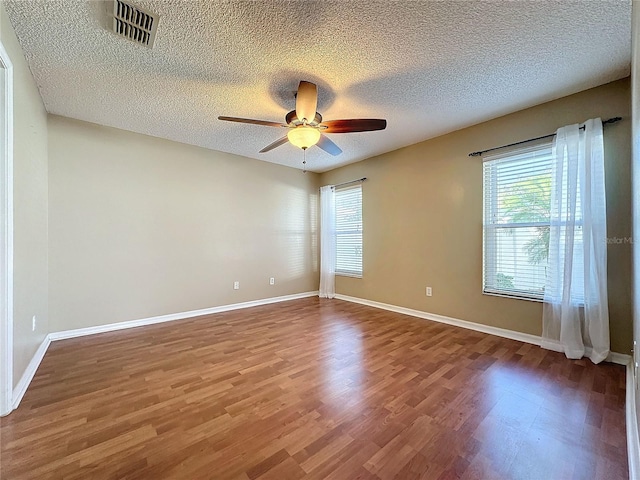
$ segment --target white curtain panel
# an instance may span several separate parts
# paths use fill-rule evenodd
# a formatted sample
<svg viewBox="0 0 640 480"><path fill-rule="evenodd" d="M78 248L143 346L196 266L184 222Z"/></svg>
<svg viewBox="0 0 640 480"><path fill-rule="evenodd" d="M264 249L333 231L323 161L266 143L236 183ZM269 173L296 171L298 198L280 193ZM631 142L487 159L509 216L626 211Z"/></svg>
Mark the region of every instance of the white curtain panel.
<svg viewBox="0 0 640 480"><path fill-rule="evenodd" d="M553 147L554 158L551 182L551 214L548 262L543 311L543 347L563 351L568 358L575 359L587 356L596 364L607 358L610 348L607 283L606 212L602 121L598 118L587 120L582 130L577 124L561 128L557 131Z"/></svg>
<svg viewBox="0 0 640 480"><path fill-rule="evenodd" d="M336 227L335 194L333 186L330 185L321 187L320 192L321 227L320 236L320 277L319 296L323 298L335 298L335 276L336 254L336 237L335 233Z"/></svg>

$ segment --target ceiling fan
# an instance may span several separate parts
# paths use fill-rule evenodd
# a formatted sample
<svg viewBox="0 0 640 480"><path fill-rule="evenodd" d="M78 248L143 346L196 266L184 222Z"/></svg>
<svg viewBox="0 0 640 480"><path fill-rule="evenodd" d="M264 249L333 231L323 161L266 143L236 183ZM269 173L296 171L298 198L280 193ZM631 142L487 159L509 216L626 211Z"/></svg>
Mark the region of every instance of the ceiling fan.
<svg viewBox="0 0 640 480"><path fill-rule="evenodd" d="M286 114L284 123L224 116L218 116L219 120L268 126L289 128L288 134L263 148L260 153L268 152L284 144L288 141L294 145L304 150L314 145L334 156L341 154L342 150L324 134L360 132L382 130L386 128L387 121L383 119L351 119L323 121L321 114L316 111L317 105L317 86L311 82L301 81L297 89L295 109Z"/></svg>

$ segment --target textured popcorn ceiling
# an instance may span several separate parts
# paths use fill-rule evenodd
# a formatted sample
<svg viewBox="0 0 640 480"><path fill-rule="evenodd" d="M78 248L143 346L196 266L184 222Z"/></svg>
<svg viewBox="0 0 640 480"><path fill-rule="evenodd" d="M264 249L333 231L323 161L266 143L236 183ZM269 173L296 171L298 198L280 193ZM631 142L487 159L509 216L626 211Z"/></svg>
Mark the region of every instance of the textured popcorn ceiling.
<svg viewBox="0 0 640 480"><path fill-rule="evenodd" d="M300 79L316 82L320 91L318 110L325 119L375 117L389 120L386 131L330 135L345 153L335 158L314 147L307 152L310 170L323 171L414 143L479 122L627 76L630 71L630 1L346 1L274 1L145 0L134 3L161 15L155 46L151 50L116 36L108 30L108 3L95 1L15 0L4 4L26 55L48 111L52 113L299 168L303 152L289 144L262 155L258 151L287 132L282 129L217 121L218 114L279 121L295 106L293 94Z"/></svg>

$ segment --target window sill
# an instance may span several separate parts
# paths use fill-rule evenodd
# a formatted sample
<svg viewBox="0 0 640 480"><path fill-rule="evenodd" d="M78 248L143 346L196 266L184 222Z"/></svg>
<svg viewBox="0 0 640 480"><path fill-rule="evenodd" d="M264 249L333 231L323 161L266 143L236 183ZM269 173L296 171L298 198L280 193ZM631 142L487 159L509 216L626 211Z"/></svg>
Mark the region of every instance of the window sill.
<svg viewBox="0 0 640 480"><path fill-rule="evenodd" d="M542 303L544 302L543 298L535 297L531 297L505 293L492 292L482 291L483 295L493 296L512 299L529 301L533 302Z"/></svg>
<svg viewBox="0 0 640 480"><path fill-rule="evenodd" d="M362 278L362 274L351 273L341 272L336 272L335 275L337 276L341 276L355 278Z"/></svg>
<svg viewBox="0 0 640 480"><path fill-rule="evenodd" d="M482 291L483 295L493 296L513 299L520 300L530 301L540 303L545 303L544 298L530 297L514 295L510 295L506 293L490 292ZM573 302L572 305L581 309L585 308L584 302Z"/></svg>

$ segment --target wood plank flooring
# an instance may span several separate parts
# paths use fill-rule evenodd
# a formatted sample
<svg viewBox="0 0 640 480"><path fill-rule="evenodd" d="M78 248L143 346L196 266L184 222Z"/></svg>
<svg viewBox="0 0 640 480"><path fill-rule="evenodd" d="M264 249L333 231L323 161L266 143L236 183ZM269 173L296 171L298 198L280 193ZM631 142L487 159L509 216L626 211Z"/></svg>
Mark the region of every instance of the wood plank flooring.
<svg viewBox="0 0 640 480"><path fill-rule="evenodd" d="M621 479L628 478L624 416L625 372L622 366L567 360L563 355L513 341L341 301L312 298L52 343L19 409L1 420L1 479L408 479Z"/></svg>

